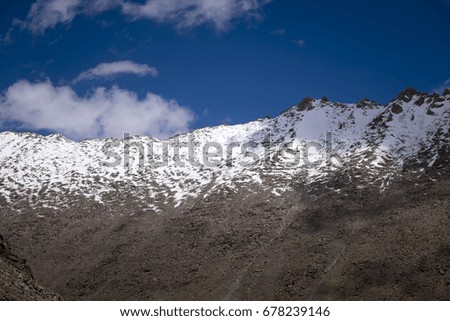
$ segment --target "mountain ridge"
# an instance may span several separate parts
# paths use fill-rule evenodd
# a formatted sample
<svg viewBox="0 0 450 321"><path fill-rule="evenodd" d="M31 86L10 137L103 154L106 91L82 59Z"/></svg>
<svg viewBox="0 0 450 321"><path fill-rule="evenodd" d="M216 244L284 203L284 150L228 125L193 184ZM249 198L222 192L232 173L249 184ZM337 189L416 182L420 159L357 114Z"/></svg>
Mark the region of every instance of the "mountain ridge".
<svg viewBox="0 0 450 321"><path fill-rule="evenodd" d="M438 101L443 101L448 100L448 95L450 95L450 89L446 87L441 94L436 92L428 93L419 91L412 87L408 87L399 92L395 98L385 104L379 103L369 98L364 98L355 103L348 103L331 101L325 96L319 99L308 96L304 97L298 104L295 104L279 113L278 116L292 109L300 107L307 102L316 101L327 102L336 106L354 106L358 107L358 104L365 102L375 106L384 106L386 107L396 100L402 100L403 97L410 95L422 97L422 96L427 97L430 99L438 99ZM122 138L107 137L101 138L86 138L79 141L73 140L62 134L58 133L52 133L45 135L29 131L21 131L19 132L10 130L0 131L0 134L13 134L39 137L37 138L50 137L61 138L73 142L81 143L81 142L101 140L121 140ZM244 125L249 123L263 120L265 117L260 117L255 120L247 122L235 124L223 124L199 128L186 132L178 133L165 139L159 139L153 136L139 135L132 135L129 137L147 137L156 140L170 140L180 135L190 134L196 131L211 128L215 128L223 126L231 126ZM366 106L360 106L359 108L367 107Z"/></svg>
<svg viewBox="0 0 450 321"><path fill-rule="evenodd" d="M235 180L242 183L254 181L263 182L263 176L278 176L287 180L295 176L308 183L339 169L345 166L365 166L376 177L381 168L400 168L406 160L410 162L422 155L421 150L428 150L428 166L439 157L438 150L448 147L450 115L450 95L425 95L408 88L386 106L368 102L362 109L357 104L344 104L308 98L272 119L261 119L240 125L207 127L173 137L167 140L160 140L144 136L132 136L121 139L98 139L75 142L57 134L46 136L8 132L0 133L0 159L2 179L0 183L0 193L7 202L10 193L31 196L29 202L45 200L45 193L64 191L65 194L79 191L87 197L93 197L96 201L103 202L104 196L118 190L111 185L134 183L141 188L145 185L148 191L140 196L157 212L163 211L164 200L156 200L161 193L174 204L179 205L188 197L198 197L206 186L215 181L212 190ZM215 148L220 151L221 155L209 158L205 158L205 150L209 152ZM332 155L326 154L333 151L333 142L339 143L342 148ZM47 206L60 206L64 199L60 203L48 200Z"/></svg>

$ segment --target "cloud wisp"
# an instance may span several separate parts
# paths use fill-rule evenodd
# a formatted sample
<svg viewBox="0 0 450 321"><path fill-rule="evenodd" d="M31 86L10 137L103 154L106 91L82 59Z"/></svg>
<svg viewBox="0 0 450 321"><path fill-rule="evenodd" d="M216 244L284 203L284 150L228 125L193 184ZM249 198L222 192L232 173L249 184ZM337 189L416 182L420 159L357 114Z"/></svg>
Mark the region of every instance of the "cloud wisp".
<svg viewBox="0 0 450 321"><path fill-rule="evenodd" d="M18 24L23 28L28 29L35 34L41 34L45 32L45 30L53 28L60 23L69 23L79 14L84 12L85 13L98 14L111 8L118 4L113 1L108 5L108 1L95 0L91 1L75 0L38 0L32 4L24 21L16 20L16 24ZM96 7L98 11L94 11Z"/></svg>
<svg viewBox="0 0 450 321"><path fill-rule="evenodd" d="M139 4L128 2L122 4L122 13L134 19L145 18L159 22L175 24L179 28L190 28L205 24L212 24L217 31L224 31L228 29L233 20L241 18L259 18L259 9L265 4L269 2L268 0L167 0L149 0L144 4Z"/></svg>
<svg viewBox="0 0 450 321"><path fill-rule="evenodd" d="M441 94L443 93L445 89L450 88L450 79L447 79L445 82L438 87L434 89L433 88L433 92L439 93Z"/></svg>
<svg viewBox="0 0 450 321"><path fill-rule="evenodd" d="M273 0L148 0L143 3L122 0L37 0L31 7L24 21L17 23L35 34L41 34L59 24L68 24L78 15L96 15L109 10L120 10L121 14L133 20L146 19L162 23L172 24L181 29L192 28L210 23L216 31L226 31L234 20L250 18L251 19L260 18L260 8Z"/></svg>
<svg viewBox="0 0 450 321"><path fill-rule="evenodd" d="M306 44L305 40L301 39L294 41L296 45L300 47L300 48L304 48L306 45Z"/></svg>
<svg viewBox="0 0 450 321"><path fill-rule="evenodd" d="M55 86L49 81L37 83L33 83L23 80L12 84L0 98L0 125L10 123L17 123L22 128L28 130L48 130L60 133L72 139L79 140L88 138L123 137L124 133L153 136L159 138L166 138L178 133L187 131L194 118L193 112L188 108L180 105L174 100L167 100L153 93L148 93L142 100L133 92L115 87L108 89L101 87L95 89L90 95L80 96L69 86Z"/></svg>
<svg viewBox="0 0 450 321"><path fill-rule="evenodd" d="M82 81L95 79L102 78L106 78L108 79L118 75L127 74L131 74L141 76L149 75L153 77L157 77L159 73L155 67L151 67L145 64L138 64L128 60L123 61L119 61L108 63L103 63L99 64L93 68L87 70L79 74L72 82L75 83Z"/></svg>
<svg viewBox="0 0 450 321"><path fill-rule="evenodd" d="M284 28L279 28L281 29L277 29L270 32L270 35L273 36L281 36L285 35L285 34L287 30Z"/></svg>

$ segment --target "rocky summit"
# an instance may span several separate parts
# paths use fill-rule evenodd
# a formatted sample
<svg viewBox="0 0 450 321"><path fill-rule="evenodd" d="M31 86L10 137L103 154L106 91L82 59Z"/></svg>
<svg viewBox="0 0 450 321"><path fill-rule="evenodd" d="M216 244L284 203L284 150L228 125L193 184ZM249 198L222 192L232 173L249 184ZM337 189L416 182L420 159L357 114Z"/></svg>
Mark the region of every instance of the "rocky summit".
<svg viewBox="0 0 450 321"><path fill-rule="evenodd" d="M325 99L306 98L274 118L264 118L245 124L200 129L164 140L125 134L123 139L95 139L76 142L59 135L42 136L30 133L0 132L0 234L4 235L17 255L26 259L36 281L48 290L71 300L355 300L450 299L450 173L449 161L450 93L427 94L408 88L385 106L366 99L354 104L335 103ZM22 299L13 290L8 299Z"/></svg>

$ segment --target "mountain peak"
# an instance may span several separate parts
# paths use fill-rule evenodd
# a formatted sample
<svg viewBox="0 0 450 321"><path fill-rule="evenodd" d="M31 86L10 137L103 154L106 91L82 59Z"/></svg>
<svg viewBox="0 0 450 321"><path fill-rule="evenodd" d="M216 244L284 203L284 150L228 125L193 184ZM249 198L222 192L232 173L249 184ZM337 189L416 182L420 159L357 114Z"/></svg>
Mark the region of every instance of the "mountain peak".
<svg viewBox="0 0 450 321"><path fill-rule="evenodd" d="M356 107L359 108L369 108L379 105L376 102L371 100L367 98L364 98L356 103Z"/></svg>
<svg viewBox="0 0 450 321"><path fill-rule="evenodd" d="M55 133L48 135L47 136L48 139L52 139L58 141L69 141L66 137L61 134Z"/></svg>
<svg viewBox="0 0 450 321"><path fill-rule="evenodd" d="M310 110L314 107L312 103L316 100L315 99L311 97L304 97L301 102L297 105L297 111Z"/></svg>
<svg viewBox="0 0 450 321"><path fill-rule="evenodd" d="M402 100L406 102L407 102L411 101L414 96L418 95L422 95L424 94L411 87L407 87L406 89L402 91L397 95L396 100Z"/></svg>

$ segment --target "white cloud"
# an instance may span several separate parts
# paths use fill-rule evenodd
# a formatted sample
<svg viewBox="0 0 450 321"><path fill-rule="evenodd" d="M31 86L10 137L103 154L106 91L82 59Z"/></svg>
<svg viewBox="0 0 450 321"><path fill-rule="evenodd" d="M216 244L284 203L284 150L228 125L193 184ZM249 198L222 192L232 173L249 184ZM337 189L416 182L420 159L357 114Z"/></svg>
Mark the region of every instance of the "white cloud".
<svg viewBox="0 0 450 321"><path fill-rule="evenodd" d="M296 40L295 42L299 47L304 48L306 46L306 42L302 39L298 39L300 40Z"/></svg>
<svg viewBox="0 0 450 321"><path fill-rule="evenodd" d="M120 61L109 63L101 63L95 67L81 73L75 78L73 82L75 83L80 81L93 79L98 78L109 78L121 74L132 74L140 76L150 75L154 77L158 77L158 70L145 64L138 64L128 60L124 61Z"/></svg>
<svg viewBox="0 0 450 321"><path fill-rule="evenodd" d="M270 35L275 36L281 36L285 34L286 33L286 29L282 28L274 30L271 32L270 31Z"/></svg>
<svg viewBox="0 0 450 321"><path fill-rule="evenodd" d="M165 138L187 130L190 124L194 119L194 115L188 108L181 106L174 100L167 100L160 96L148 92L145 98L139 99L135 93L115 87L108 89L100 87L95 89L90 95L80 97L68 86L55 87L51 82L32 83L22 80L10 86L0 98L0 123L15 122L20 124L23 129L32 130L48 130L60 133L72 139L79 139L99 137L123 137L124 133L147 135L160 138Z"/></svg>
<svg viewBox="0 0 450 321"><path fill-rule="evenodd" d="M450 88L450 79L447 79L442 85L434 89L433 88L433 92L434 92L442 94L446 88Z"/></svg>
<svg viewBox="0 0 450 321"><path fill-rule="evenodd" d="M227 116L223 118L220 122L222 124L229 124L234 121L233 120L231 117Z"/></svg>
<svg viewBox="0 0 450 321"><path fill-rule="evenodd" d="M64 23L71 22L78 13L82 0L38 0L32 4L25 21L21 24L26 27L34 33L43 33L48 28L52 28L59 23Z"/></svg>
<svg viewBox="0 0 450 321"><path fill-rule="evenodd" d="M70 23L78 14L91 15L96 15L108 10L118 7L125 1L123 0L38 0L33 3L26 17L25 21L16 20L16 24L28 29L36 34L44 33L46 29L50 29L61 23L64 24Z"/></svg>
<svg viewBox="0 0 450 321"><path fill-rule="evenodd" d="M10 28L7 32L1 35L0 36L0 46L5 45L7 45L11 43L12 41L12 34L14 30L13 28Z"/></svg>
<svg viewBox="0 0 450 321"><path fill-rule="evenodd" d="M179 28L190 28L205 24L212 24L216 30L223 31L227 29L232 21L239 18L259 18L259 9L272 0L148 0L144 3L121 0L37 0L31 7L25 20L21 22L22 27L27 28L35 34L43 33L47 29L52 28L61 23L70 23L78 14L89 15L95 15L111 9L119 9L122 14L133 19L147 19L163 23L170 23L175 25Z"/></svg>
<svg viewBox="0 0 450 321"><path fill-rule="evenodd" d="M147 0L145 4L139 4L128 2L122 3L122 13L136 19L141 18L145 18L159 22L166 22L175 24L178 28L189 28L198 26L204 24L212 24L216 30L221 31L226 30L234 19L246 17L258 17L258 11L263 4L270 2L266 0Z"/></svg>

